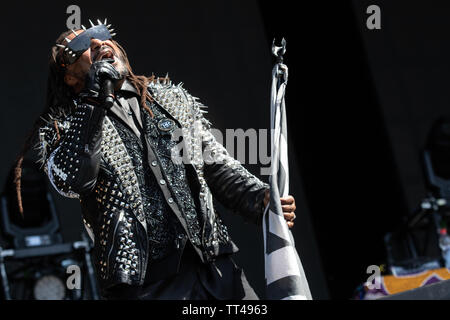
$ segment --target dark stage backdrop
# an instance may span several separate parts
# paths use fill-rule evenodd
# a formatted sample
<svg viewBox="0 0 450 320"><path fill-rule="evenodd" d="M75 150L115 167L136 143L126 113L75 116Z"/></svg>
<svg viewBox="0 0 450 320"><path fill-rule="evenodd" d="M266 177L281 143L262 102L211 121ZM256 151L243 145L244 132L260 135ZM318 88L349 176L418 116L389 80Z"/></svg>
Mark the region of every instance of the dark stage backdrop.
<svg viewBox="0 0 450 320"><path fill-rule="evenodd" d="M450 93L448 89L450 77L450 21L448 17L450 6L449 1L376 1L382 11L382 29L372 33L364 27L365 15L358 14L359 26L376 88L376 93L382 107L383 116L386 126L403 190L403 197L409 211L413 210L426 193L425 178L422 169L421 151L433 122L442 116L450 116ZM368 1L354 1L355 10L360 12L372 2Z"/></svg>
<svg viewBox="0 0 450 320"><path fill-rule="evenodd" d="M399 213L404 216L413 214L429 191L423 164L423 149L433 124L440 118L450 116L450 93L448 89L450 81L450 21L448 17L450 6L449 1L401 1L353 1L359 32L363 40L364 51L367 59L371 76L375 85L375 96L379 104L389 143L388 147L391 152L391 157L395 166L396 178L400 187L397 194L398 204L402 203L403 210L394 210L390 203L386 203L386 209L394 219L387 217L384 229L394 230L397 225ZM365 8L371 4L377 4L381 9L382 28L373 32L365 27ZM449 162L441 159L439 166L448 168ZM434 245L429 252L440 254L438 246Z"/></svg>
<svg viewBox="0 0 450 320"><path fill-rule="evenodd" d="M0 25L2 32L0 57L1 73L0 143L2 150L0 161L0 181L5 181L6 175L20 149L25 136L43 107L46 87L47 63L50 47L59 34L65 30L67 5L76 4L80 6L82 23L88 26L88 19L107 18L117 31L116 39L124 46L136 74L164 76L167 72L175 83L184 82L187 89L209 106L209 118L215 127L223 131L227 128L269 128L269 93L272 62L270 54L270 24L264 24L259 4L254 1L129 1L124 2L78 1L39 2L31 3L10 1L2 4L0 16ZM293 231L314 298L321 299L329 297L307 201L304 195L304 187L297 164L296 145L291 146L291 189L297 200L297 223ZM257 227L247 224L220 206L225 222L229 224L232 236L241 250L237 258L258 293L263 297L264 271L262 234ZM63 234L67 242L79 239L81 222L78 202L57 196L57 207L60 213ZM294 86L288 88L288 95L294 95L304 89ZM290 74L300 76L301 69L290 68ZM259 175L259 166L247 166L254 173ZM294 137L298 129L295 122L290 122ZM291 101L287 108L294 108L294 98ZM291 25L296 20L292 16Z"/></svg>

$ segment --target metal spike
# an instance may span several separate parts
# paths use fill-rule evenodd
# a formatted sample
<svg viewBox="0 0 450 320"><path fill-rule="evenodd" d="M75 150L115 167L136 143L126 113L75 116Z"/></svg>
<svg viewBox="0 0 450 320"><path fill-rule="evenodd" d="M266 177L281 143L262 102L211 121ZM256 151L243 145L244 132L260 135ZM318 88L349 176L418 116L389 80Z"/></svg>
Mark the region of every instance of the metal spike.
<svg viewBox="0 0 450 320"><path fill-rule="evenodd" d="M83 30L87 30L85 26L83 25L81 25L81 26Z"/></svg>
<svg viewBox="0 0 450 320"><path fill-rule="evenodd" d="M72 54L72 57L76 57L76 54Z"/></svg>
<svg viewBox="0 0 450 320"><path fill-rule="evenodd" d="M89 19L89 21L92 27L94 27L95 26L93 22Z"/></svg>
<svg viewBox="0 0 450 320"><path fill-rule="evenodd" d="M72 28L71 30L77 37L78 35Z"/></svg>
<svg viewBox="0 0 450 320"><path fill-rule="evenodd" d="M56 46L62 48L66 48L66 46L60 44L56 44Z"/></svg>
<svg viewBox="0 0 450 320"><path fill-rule="evenodd" d="M106 26L108 27L106 28L109 28L113 25L110 24Z"/></svg>
<svg viewBox="0 0 450 320"><path fill-rule="evenodd" d="M111 35L112 37L117 35L115 34L117 33L112 33Z"/></svg>
<svg viewBox="0 0 450 320"><path fill-rule="evenodd" d="M112 32L116 29L109 29L110 32Z"/></svg>
<svg viewBox="0 0 450 320"><path fill-rule="evenodd" d="M70 55L74 53L70 50L68 53L69 53Z"/></svg>
<svg viewBox="0 0 450 320"><path fill-rule="evenodd" d="M102 25L103 23L98 19L97 18L98 25Z"/></svg>
<svg viewBox="0 0 450 320"><path fill-rule="evenodd" d="M107 23L107 19L106 17L103 24L106 25Z"/></svg>
<svg viewBox="0 0 450 320"><path fill-rule="evenodd" d="M65 37L64 39L69 43L71 42L71 40Z"/></svg>
<svg viewBox="0 0 450 320"><path fill-rule="evenodd" d="M66 47L64 51L68 51L70 49Z"/></svg>

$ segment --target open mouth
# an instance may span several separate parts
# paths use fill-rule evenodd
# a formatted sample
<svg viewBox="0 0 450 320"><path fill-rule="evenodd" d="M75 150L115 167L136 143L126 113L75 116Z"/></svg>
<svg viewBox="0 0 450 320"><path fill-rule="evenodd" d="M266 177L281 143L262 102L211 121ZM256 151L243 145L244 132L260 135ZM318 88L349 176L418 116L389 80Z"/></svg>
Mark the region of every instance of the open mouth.
<svg viewBox="0 0 450 320"><path fill-rule="evenodd" d="M111 48L107 47L104 47L106 48L100 50L95 58L95 61L105 60L106 59L110 59L114 60L115 56L113 51Z"/></svg>

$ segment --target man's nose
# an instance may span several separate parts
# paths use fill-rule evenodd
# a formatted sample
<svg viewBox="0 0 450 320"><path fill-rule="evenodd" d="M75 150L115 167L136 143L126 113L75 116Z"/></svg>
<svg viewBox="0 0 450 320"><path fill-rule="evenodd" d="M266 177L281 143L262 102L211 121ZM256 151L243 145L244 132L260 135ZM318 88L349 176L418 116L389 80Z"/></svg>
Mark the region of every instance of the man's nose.
<svg viewBox="0 0 450 320"><path fill-rule="evenodd" d="M94 51L98 50L102 45L103 45L104 41L97 39L91 39L91 50Z"/></svg>

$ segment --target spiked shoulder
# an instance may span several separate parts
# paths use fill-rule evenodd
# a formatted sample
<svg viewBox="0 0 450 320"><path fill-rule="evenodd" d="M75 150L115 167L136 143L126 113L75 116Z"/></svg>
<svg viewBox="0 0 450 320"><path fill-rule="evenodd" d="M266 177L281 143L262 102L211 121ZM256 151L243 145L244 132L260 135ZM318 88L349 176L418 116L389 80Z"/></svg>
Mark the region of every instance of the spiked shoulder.
<svg viewBox="0 0 450 320"><path fill-rule="evenodd" d="M183 87L183 83L181 82L177 85L173 84L171 80L155 80L149 84L149 88L154 99L160 105L176 119L179 121L182 126L186 128L191 126L194 122L199 120L203 122L204 124L209 125L209 123L203 116L203 114L208 112L204 109L208 108L200 102L198 98L193 96Z"/></svg>

